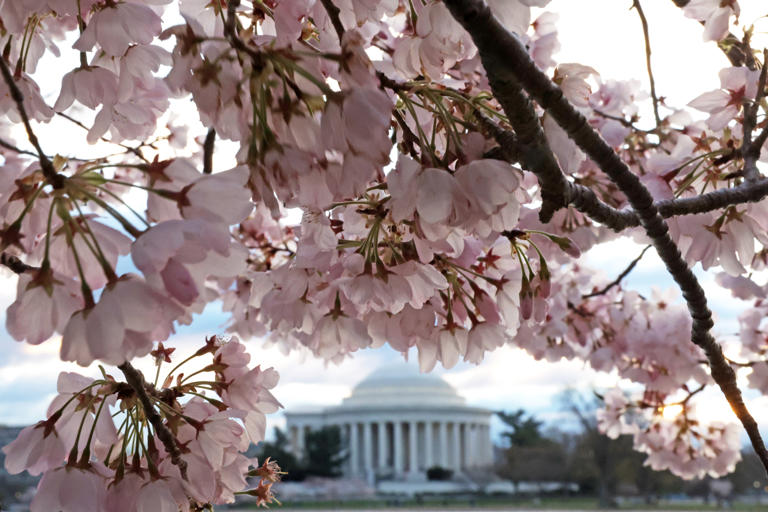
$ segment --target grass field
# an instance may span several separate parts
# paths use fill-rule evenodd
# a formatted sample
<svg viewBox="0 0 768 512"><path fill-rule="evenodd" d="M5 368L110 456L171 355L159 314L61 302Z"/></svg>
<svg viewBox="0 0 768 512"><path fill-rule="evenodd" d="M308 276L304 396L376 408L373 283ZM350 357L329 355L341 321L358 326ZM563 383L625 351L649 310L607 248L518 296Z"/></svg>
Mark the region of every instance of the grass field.
<svg viewBox="0 0 768 512"><path fill-rule="evenodd" d="M546 498L538 500L524 499L504 499L482 498L473 499L459 498L426 498L421 500L412 499L386 500L303 501L299 502L283 502L282 506L271 506L273 510L288 510L323 511L337 510L352 511L397 511L406 512L424 510L442 510L459 512L475 510L541 511L582 511L601 510L597 499L587 498ZM751 512L764 511L768 509L765 505L759 505L734 502L726 508L698 503L674 503L664 502L653 505L647 505L635 503L623 505L612 510L641 511L718 511L722 510ZM246 507L241 505L241 509Z"/></svg>

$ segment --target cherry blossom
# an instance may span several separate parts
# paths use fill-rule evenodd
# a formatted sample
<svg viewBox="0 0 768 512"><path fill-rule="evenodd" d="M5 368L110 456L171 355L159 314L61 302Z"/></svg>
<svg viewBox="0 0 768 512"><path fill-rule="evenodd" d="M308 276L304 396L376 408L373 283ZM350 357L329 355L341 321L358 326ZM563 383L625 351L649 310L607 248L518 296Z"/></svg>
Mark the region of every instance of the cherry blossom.
<svg viewBox="0 0 768 512"><path fill-rule="evenodd" d="M91 50L97 42L103 51L112 56L122 56L132 43L148 44L160 33L161 25L161 19L150 7L132 2L120 2L108 5L94 14L90 19L86 28L73 46L76 50L85 51Z"/></svg>
<svg viewBox="0 0 768 512"><path fill-rule="evenodd" d="M152 348L153 341L164 341L173 331L173 321L183 313L181 307L170 299L154 290L144 281L136 275L126 275L106 288L96 305L79 311L72 316L64 330L61 348L62 359L76 362L82 366L87 366L97 359L115 365L139 356L146 355Z"/></svg>
<svg viewBox="0 0 768 512"><path fill-rule="evenodd" d="M35 276L24 275L19 277L17 299L14 303L10 305L6 313L6 327L8 331L16 340L21 341L25 340L29 343L35 345L47 340L56 332L62 333L70 317L84 305L77 283L72 279L64 276L56 275L49 268L39 270Z"/></svg>
<svg viewBox="0 0 768 512"><path fill-rule="evenodd" d="M64 75L61 93L54 106L54 110L62 111L70 107L75 100L89 108L94 109L101 104L112 104L116 101L115 90L117 86L117 76L109 70L96 66L76 69Z"/></svg>
<svg viewBox="0 0 768 512"><path fill-rule="evenodd" d="M692 100L688 106L711 114L707 122L711 129L717 131L726 126L742 109L744 100L749 100L755 97L757 86L757 72L741 67L737 68L724 68L720 73L721 89L705 93Z"/></svg>
<svg viewBox="0 0 768 512"><path fill-rule="evenodd" d="M704 40L711 40L718 41L724 38L728 32L731 16L739 17L740 9L737 0L728 0L724 2L716 0L691 0L683 9L686 16L702 21L704 21L705 29L703 35Z"/></svg>

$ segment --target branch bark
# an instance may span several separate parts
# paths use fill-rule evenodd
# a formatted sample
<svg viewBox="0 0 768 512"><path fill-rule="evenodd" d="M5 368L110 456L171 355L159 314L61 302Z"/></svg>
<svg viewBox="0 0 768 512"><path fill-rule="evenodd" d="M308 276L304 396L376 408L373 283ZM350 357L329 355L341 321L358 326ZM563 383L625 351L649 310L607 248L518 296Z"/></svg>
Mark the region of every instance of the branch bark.
<svg viewBox="0 0 768 512"><path fill-rule="evenodd" d="M326 11L337 34L339 41L341 41L345 32L343 25L340 19L340 9L334 4L332 0L321 0L322 5Z"/></svg>
<svg viewBox="0 0 768 512"><path fill-rule="evenodd" d="M171 462L179 468L182 478L187 481L187 464L185 460L181 458L181 454L174 435L170 431L152 404L146 390L146 383L141 372L132 366L128 361L118 366L125 376L127 382L136 393L144 411L144 415L153 427L157 436L163 444L166 450L171 457Z"/></svg>
<svg viewBox="0 0 768 512"><path fill-rule="evenodd" d="M516 136L516 143L521 164L537 176L541 188L542 204L539 217L542 222L549 222L556 211L567 206L570 201L570 185L560 167L552 150L547 141L534 106L518 81L511 73L497 74L488 73L489 82L507 116Z"/></svg>
<svg viewBox="0 0 768 512"><path fill-rule="evenodd" d="M671 199L654 202L654 206L664 218L704 213L735 205L757 202L768 197L768 178L761 178L751 182L745 182L736 186L717 190L693 197ZM633 209L617 209L602 202L591 189L568 181L570 190L569 202L579 211L616 232L620 232L628 228L640 226L640 219ZM504 129L477 111L475 116L485 131L497 141L505 159L512 163L522 163L522 147L514 133ZM760 143L761 139L759 136L752 145ZM768 128L766 132L768 138Z"/></svg>
<svg viewBox="0 0 768 512"><path fill-rule="evenodd" d="M517 37L507 31L493 16L488 6L481 0L443 0L456 20L469 32L478 50L495 96L503 106L514 100L515 90L506 84L518 82L527 93L556 120L568 135L614 182L625 195L667 269L682 291L692 318L691 341L704 351L709 362L711 374L744 427L755 451L768 472L768 455L756 422L748 410L736 381L736 374L724 357L722 350L709 331L714 324L705 293L694 274L683 259L680 250L668 235L668 227L655 204L651 195L638 178L574 107L567 101L562 92L534 63Z"/></svg>
<svg viewBox="0 0 768 512"><path fill-rule="evenodd" d="M216 134L216 129L210 128L207 133L203 146L203 174L211 174L213 169L213 157Z"/></svg>
<svg viewBox="0 0 768 512"><path fill-rule="evenodd" d="M3 251L0 255L0 264L6 267L16 274L21 274L27 271L31 270L35 270L38 268L28 265L15 256L7 253Z"/></svg>

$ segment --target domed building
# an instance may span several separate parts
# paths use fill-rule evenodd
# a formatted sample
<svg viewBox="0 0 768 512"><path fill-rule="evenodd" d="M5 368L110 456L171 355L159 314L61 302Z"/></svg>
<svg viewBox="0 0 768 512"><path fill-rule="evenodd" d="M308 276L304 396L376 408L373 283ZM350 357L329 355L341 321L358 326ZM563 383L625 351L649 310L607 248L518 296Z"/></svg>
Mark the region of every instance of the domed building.
<svg viewBox="0 0 768 512"><path fill-rule="evenodd" d="M490 419L493 411L468 405L452 386L439 376L420 373L415 367L403 363L379 368L354 387L350 396L344 399L341 404L318 411L286 411L287 431L295 455L302 458L307 431L338 425L347 449L345 476L362 478L368 481L379 480L426 480L426 469L436 466L452 470L457 475L465 471L492 467L493 451L490 435Z"/></svg>

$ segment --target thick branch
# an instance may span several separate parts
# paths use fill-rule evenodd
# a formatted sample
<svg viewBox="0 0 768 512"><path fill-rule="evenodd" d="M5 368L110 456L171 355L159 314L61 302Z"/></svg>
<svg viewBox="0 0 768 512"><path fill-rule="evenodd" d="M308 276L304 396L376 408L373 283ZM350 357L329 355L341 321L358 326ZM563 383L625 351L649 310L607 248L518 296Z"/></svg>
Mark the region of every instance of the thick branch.
<svg viewBox="0 0 768 512"><path fill-rule="evenodd" d="M745 182L736 186L717 190L696 196L657 201L653 204L664 218L704 213L721 209L730 206L761 201L768 196L768 178L762 178L752 182ZM617 232L640 225L640 219L632 209L617 209L602 202L590 188L569 182L570 192L570 204L594 220ZM483 129L499 143L503 158L511 163L521 163L521 145L513 133L504 129L477 111L475 115ZM762 139L758 136L752 145L758 144Z"/></svg>
<svg viewBox="0 0 768 512"><path fill-rule="evenodd" d="M674 199L660 201L654 204L664 218L682 215L689 215L707 212L733 205L757 202L768 196L768 178L763 178L752 182L745 182L734 187L717 190L694 197Z"/></svg>
<svg viewBox="0 0 768 512"><path fill-rule="evenodd" d="M521 164L537 176L541 189L542 205L539 215L540 220L545 223L550 221L556 211L567 206L570 198L570 185L560 167L552 150L549 146L532 102L523 91L519 82L509 73L495 75L488 72L488 77L494 92L516 134L513 143L508 132L499 133L500 144L505 148L510 148L514 145Z"/></svg>
<svg viewBox="0 0 768 512"><path fill-rule="evenodd" d="M563 193L564 201L571 205L592 219L618 232L622 231L628 227L639 225L639 220L632 210L620 210L610 206L601 201L593 191L587 187L568 181L558 167L557 170L565 181ZM556 187L561 185L553 180L549 182L547 175L540 176L524 159L526 154L532 152L520 142L515 134L502 128L477 110L474 114L479 121L483 129L499 143L503 159L511 163L520 163L524 169L536 173L543 190L546 185L552 184Z"/></svg>
<svg viewBox="0 0 768 512"><path fill-rule="evenodd" d="M171 457L171 462L179 468L182 477L186 482L187 478L187 464L185 460L181 458L181 453L179 449L174 436L163 422L162 418L158 413L152 404L146 390L146 383L141 372L134 368L128 361L117 367L124 373L127 382L131 387L136 392L147 419L154 428L157 436L163 444L166 450Z"/></svg>
<svg viewBox="0 0 768 512"><path fill-rule="evenodd" d="M488 6L481 0L444 0L456 20L468 31L477 47L495 96L504 105L504 95L516 92L512 88L500 87L518 81L529 95L539 103L566 132L571 139L608 175L625 195L670 274L681 289L693 320L691 336L692 342L703 349L710 364L711 374L744 427L758 456L768 471L768 454L755 421L744 403L733 368L726 361L721 348L709 331L713 325L712 314L708 307L706 296L696 277L683 259L680 250L668 235L668 227L654 204L652 196L639 179L590 125L584 116L569 103L561 91L532 61L523 44L494 18Z"/></svg>
<svg viewBox="0 0 768 512"><path fill-rule="evenodd" d="M14 79L6 63L4 58L0 57L0 71L9 89L11 97L14 101L25 128L29 142L33 145L37 153L43 175L54 188L62 188L64 185L64 177L57 173L52 163L42 149L36 135L33 130L24 103L23 94L16 84Z"/></svg>

